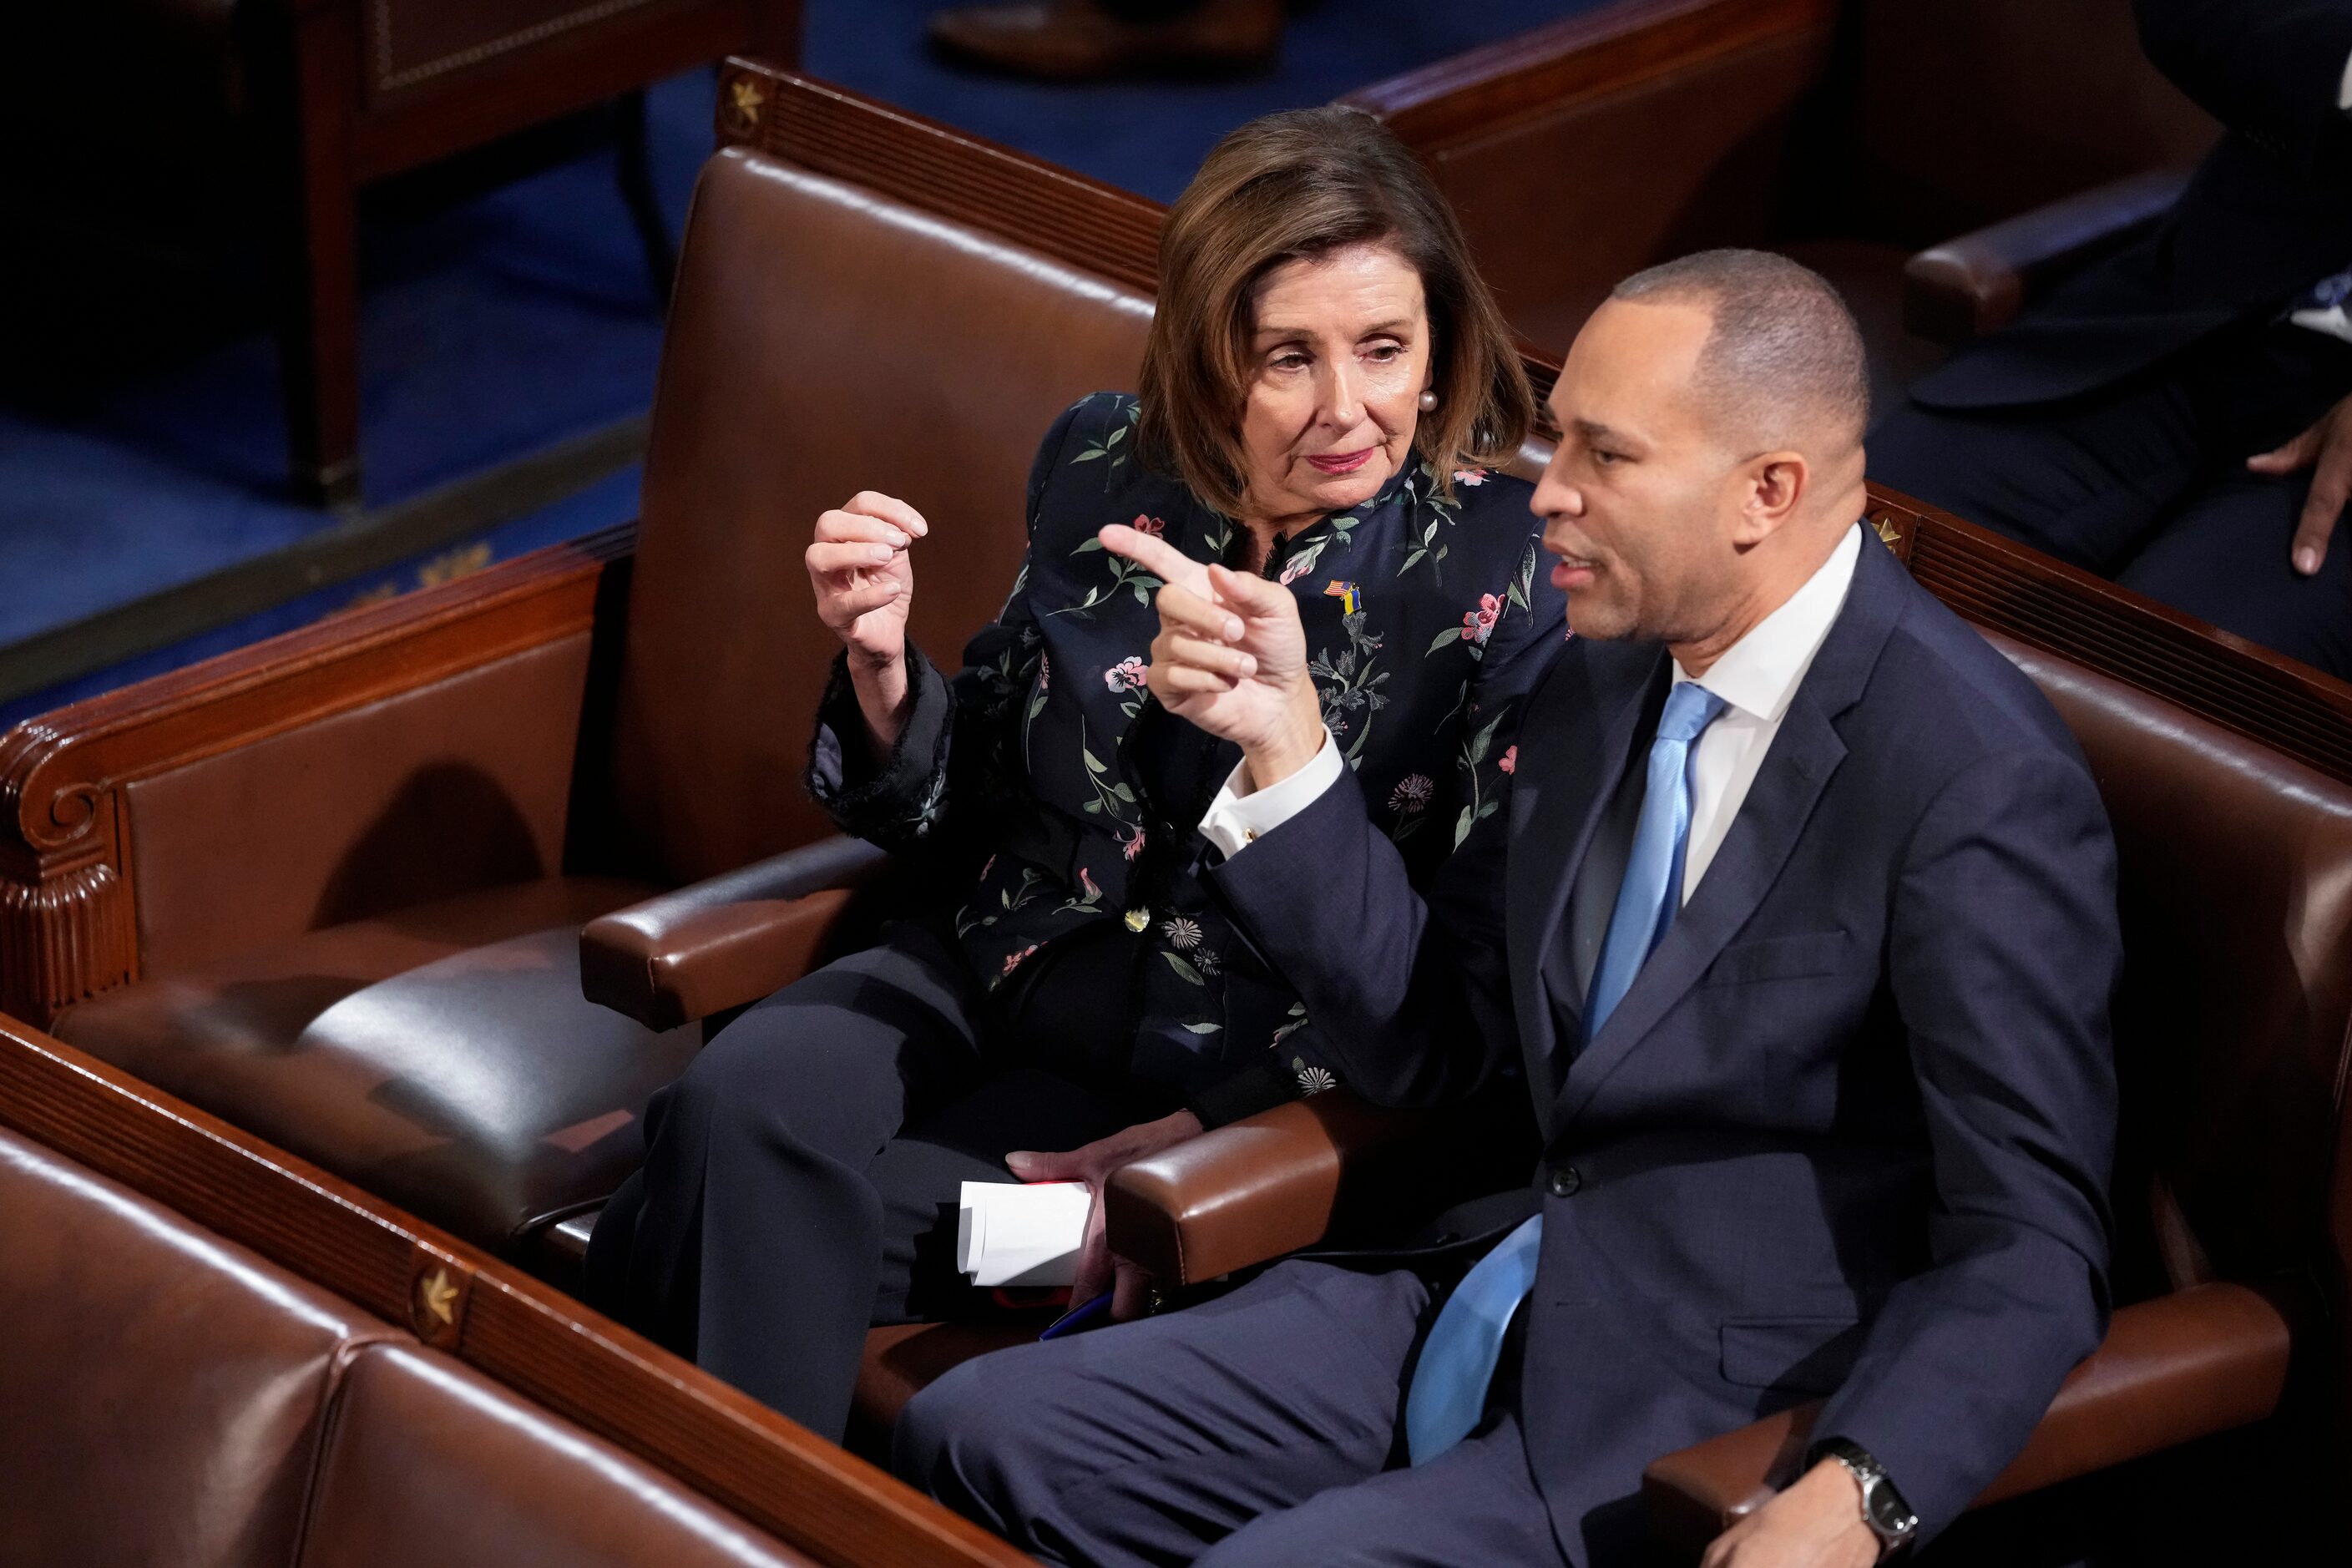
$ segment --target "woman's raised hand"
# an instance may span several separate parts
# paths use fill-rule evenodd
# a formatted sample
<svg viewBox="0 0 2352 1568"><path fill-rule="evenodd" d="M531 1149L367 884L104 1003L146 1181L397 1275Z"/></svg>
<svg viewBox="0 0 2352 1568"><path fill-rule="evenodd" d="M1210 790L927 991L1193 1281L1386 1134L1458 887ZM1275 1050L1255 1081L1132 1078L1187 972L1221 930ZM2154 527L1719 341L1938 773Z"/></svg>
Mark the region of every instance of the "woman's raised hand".
<svg viewBox="0 0 2352 1568"><path fill-rule="evenodd" d="M1210 732L1242 745L1252 776L1260 786L1278 781L1313 759L1325 738L1318 703L1307 672L1303 627L1290 590L1262 578L1193 561L1161 540L1119 524L1099 531L1104 547L1161 578L1156 604L1162 626L1150 648L1150 688L1163 707Z"/></svg>
<svg viewBox="0 0 2352 1568"><path fill-rule="evenodd" d="M906 618L914 586L908 546L929 531L925 519L904 501L874 491L861 491L842 508L821 514L805 556L821 620L838 636L855 658L877 665L896 662L904 656Z"/></svg>
<svg viewBox="0 0 2352 1568"><path fill-rule="evenodd" d="M887 753L902 729L908 689L905 668L906 621L914 588L909 545L929 532L926 520L905 501L876 492L861 491L842 508L821 514L805 557L820 618L842 641L849 653L849 673L877 749Z"/></svg>

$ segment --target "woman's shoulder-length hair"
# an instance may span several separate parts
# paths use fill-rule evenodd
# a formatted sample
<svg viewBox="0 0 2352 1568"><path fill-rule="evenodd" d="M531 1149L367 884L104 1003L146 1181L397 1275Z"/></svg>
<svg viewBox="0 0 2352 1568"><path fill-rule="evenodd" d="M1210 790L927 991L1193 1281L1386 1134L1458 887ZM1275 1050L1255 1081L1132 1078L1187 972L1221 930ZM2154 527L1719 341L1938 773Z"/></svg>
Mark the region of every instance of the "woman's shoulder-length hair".
<svg viewBox="0 0 2352 1568"><path fill-rule="evenodd" d="M1500 465L1517 452L1534 416L1534 399L1510 331L1478 273L1454 213L1420 164L1393 133L1367 113L1353 109L1318 108L1274 113L1242 126L1219 142L1168 216L1160 244L1160 293L1140 372L1139 444L1146 458L1175 474L1202 502L1229 516L1242 516L1248 482L1239 425L1253 372L1254 292L1267 272L1290 260L1314 258L1351 245L1374 242L1393 247L1422 278L1433 342L1434 409L1420 416L1413 447L1449 493L1454 468Z"/></svg>

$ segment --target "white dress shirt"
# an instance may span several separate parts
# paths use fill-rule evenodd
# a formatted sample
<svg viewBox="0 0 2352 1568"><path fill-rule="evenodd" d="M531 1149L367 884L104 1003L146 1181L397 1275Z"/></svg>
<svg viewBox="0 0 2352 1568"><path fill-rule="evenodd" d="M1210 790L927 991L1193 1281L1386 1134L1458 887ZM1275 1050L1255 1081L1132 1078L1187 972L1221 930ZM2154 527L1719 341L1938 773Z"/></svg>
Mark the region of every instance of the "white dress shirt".
<svg viewBox="0 0 2352 1568"><path fill-rule="evenodd" d="M1864 542L1863 528L1850 528L1822 565L1785 601L1729 648L1697 680L1727 705L1697 742L1691 763L1692 819L1682 886L1686 902L1721 846L1784 719L1790 701L1843 605ZM1336 742L1328 732L1315 760L1274 785L1245 795L1237 793L1244 767L1236 768L1202 820L1201 832L1229 858L1309 804L1335 782L1345 764ZM1676 662L1674 681L1693 679Z"/></svg>
<svg viewBox="0 0 2352 1568"><path fill-rule="evenodd" d="M1863 528L1851 528L1822 566L1790 596L1721 655L1702 677L1692 678L1675 662L1674 682L1695 679L1727 705L1697 741L1691 758L1692 815L1682 888L1685 904L1720 848L1780 729L1791 700L1845 603L1863 542Z"/></svg>

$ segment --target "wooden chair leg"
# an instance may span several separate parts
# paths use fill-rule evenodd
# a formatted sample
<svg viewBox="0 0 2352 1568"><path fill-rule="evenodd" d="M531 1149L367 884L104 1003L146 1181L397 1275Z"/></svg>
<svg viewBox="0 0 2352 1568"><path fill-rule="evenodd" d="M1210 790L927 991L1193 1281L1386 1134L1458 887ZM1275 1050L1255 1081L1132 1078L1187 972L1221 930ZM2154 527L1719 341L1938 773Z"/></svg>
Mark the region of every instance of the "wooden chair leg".
<svg viewBox="0 0 2352 1568"><path fill-rule="evenodd" d="M281 250L285 278L280 353L292 488L306 504L340 508L360 500L356 185L350 139L355 109L357 44L351 6L305 7L281 24L288 29L257 56L269 66L266 89L288 156L282 174Z"/></svg>
<svg viewBox="0 0 2352 1568"><path fill-rule="evenodd" d="M617 157L620 189L630 214L645 258L648 278L666 309L671 297L676 272L676 251L662 212L653 175L646 95L642 89L625 94L617 104Z"/></svg>

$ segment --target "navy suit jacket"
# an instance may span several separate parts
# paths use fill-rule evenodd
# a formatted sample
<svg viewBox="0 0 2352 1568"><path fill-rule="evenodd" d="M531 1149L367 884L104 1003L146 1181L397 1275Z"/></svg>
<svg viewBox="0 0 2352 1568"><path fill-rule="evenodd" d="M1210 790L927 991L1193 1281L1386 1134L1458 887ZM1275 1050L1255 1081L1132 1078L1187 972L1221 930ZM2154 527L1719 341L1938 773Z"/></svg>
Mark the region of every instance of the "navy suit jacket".
<svg viewBox="0 0 2352 1568"><path fill-rule="evenodd" d="M1971 344L1909 389L1922 405L1953 408L2013 405L2048 401L2106 386L2232 322L2273 315L2321 279L2352 264L2352 121L2336 106L2343 72L2352 54L2352 0L2135 0L2143 45L2156 66L2228 129L2179 201L2148 236L2065 283L2012 326Z"/></svg>
<svg viewBox="0 0 2352 1568"><path fill-rule="evenodd" d="M1563 1547L1578 1561L1615 1560L1638 1550L1638 1479L1649 1459L1808 1398L1828 1396L1817 1435L1855 1440L1882 1459L1931 1534L1951 1521L2021 1447L2064 1375L2103 1336L2115 1093L2107 1006L2120 963L2112 841L2101 800L2073 740L2035 687L1868 541L1850 591L1711 867L1605 1026L1579 1052L1582 997L1554 993L1545 962L1605 801L1636 756L1671 668L1663 647L1572 639L1523 725L1506 820L1421 898L1347 779L1215 872L1225 898L1285 972L1297 975L1357 1090L1392 1106L1452 1102L1503 1074L1527 1079L1547 1147L1528 1198L1546 1216L1520 1396L1528 1455Z"/></svg>

